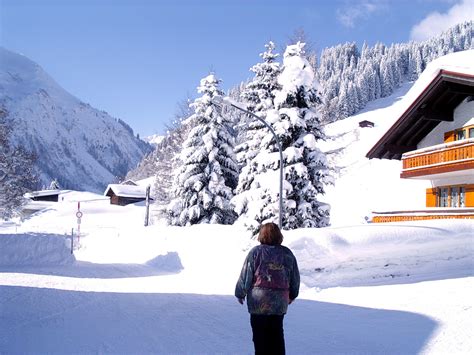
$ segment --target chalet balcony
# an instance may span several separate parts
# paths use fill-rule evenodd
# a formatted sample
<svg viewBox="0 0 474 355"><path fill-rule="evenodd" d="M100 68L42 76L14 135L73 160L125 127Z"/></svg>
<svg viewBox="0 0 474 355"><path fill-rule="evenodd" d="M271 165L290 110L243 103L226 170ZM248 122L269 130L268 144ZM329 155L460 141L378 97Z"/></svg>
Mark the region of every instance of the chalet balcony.
<svg viewBox="0 0 474 355"><path fill-rule="evenodd" d="M421 178L436 174L451 173L466 170L474 169L474 138L470 138L429 147L409 152L403 154L402 159L403 166L400 178Z"/></svg>

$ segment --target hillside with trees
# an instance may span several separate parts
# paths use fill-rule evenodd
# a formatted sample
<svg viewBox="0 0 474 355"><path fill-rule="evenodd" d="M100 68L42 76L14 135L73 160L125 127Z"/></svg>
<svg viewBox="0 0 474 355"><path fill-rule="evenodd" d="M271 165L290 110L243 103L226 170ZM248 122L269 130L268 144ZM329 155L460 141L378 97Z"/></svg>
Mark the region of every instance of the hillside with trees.
<svg viewBox="0 0 474 355"><path fill-rule="evenodd" d="M330 206L318 201L328 184L332 184L331 169L323 153L318 148L318 140L324 140L324 125L351 116L366 106L368 102L388 96L403 83L416 80L430 61L446 54L474 48L472 37L472 22L466 22L452 28L439 36L426 41L386 45L378 43L371 48L365 43L360 50L355 43L347 43L324 49L318 59L311 47L307 52L304 44L298 41L287 46L281 62L280 55L275 52L275 44L270 42L261 56L262 61L249 69L255 76L229 90L229 97L244 104L248 110L260 116L276 131L284 150L284 205L283 227L289 229L304 227L321 227L329 224ZM134 174L155 176L159 216L166 216L170 224L184 225L216 222L204 212L212 198L191 197L205 185L199 178L191 184L187 179L198 171L197 165L203 157L200 146L206 146L203 137L206 133L202 125L211 123L196 120L196 116L217 115L216 108L209 104L209 100L202 97L191 106L193 112L181 115L179 121L184 123L175 126ZM221 106L220 118L232 126L224 131L233 137L226 138L227 150L235 146L238 180L226 185L225 206L229 199L233 212L226 207L227 217L220 216L229 223L235 218L254 234L261 222L278 219L278 191L273 191L278 181L277 171L281 164L276 143L266 127L244 113ZM233 146L230 142L231 138L235 141ZM219 179L224 177L219 171ZM199 186L194 185L199 179Z"/></svg>
<svg viewBox="0 0 474 355"><path fill-rule="evenodd" d="M316 69L317 77L322 89L322 97L323 103L321 110L324 122L333 122L352 115L362 109L369 102L389 95L404 82L416 80L426 67L429 62L446 54L474 48L473 39L473 22L467 22L455 26L439 36L426 41L395 44L389 46L379 43L372 47L364 44L360 50L355 43L346 43L323 50Z"/></svg>

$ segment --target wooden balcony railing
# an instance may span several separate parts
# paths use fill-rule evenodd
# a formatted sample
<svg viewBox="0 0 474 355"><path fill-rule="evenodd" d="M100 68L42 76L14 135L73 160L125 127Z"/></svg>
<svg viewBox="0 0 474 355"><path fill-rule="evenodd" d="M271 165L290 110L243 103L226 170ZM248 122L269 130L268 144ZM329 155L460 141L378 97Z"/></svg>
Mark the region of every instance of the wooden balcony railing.
<svg viewBox="0 0 474 355"><path fill-rule="evenodd" d="M436 215L414 216L410 215L388 216L374 216L371 221L373 223L382 223L399 222L420 221L424 220L443 219L474 219L474 214L472 215Z"/></svg>
<svg viewBox="0 0 474 355"><path fill-rule="evenodd" d="M427 208L423 210L415 210L383 212L373 212L371 220L372 223L400 222L415 221L439 219L474 219L474 208L451 208L447 209L443 208Z"/></svg>
<svg viewBox="0 0 474 355"><path fill-rule="evenodd" d="M402 157L403 166L401 176L403 178L425 175L435 174L450 171L462 170L474 168L474 138L467 139L438 145L405 153Z"/></svg>

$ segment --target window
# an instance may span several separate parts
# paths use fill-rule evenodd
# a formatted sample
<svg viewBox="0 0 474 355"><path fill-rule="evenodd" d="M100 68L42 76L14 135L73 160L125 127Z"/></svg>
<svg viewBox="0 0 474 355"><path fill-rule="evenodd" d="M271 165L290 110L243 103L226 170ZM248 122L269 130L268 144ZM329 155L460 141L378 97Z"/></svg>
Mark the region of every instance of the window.
<svg viewBox="0 0 474 355"><path fill-rule="evenodd" d="M474 128L472 125L453 130L455 131L446 132L445 135L444 142L449 142L453 140L457 141L469 138L474 138Z"/></svg>
<svg viewBox="0 0 474 355"><path fill-rule="evenodd" d="M463 130L459 130L457 131L456 132L456 140L460 140L465 139L465 131Z"/></svg>
<svg viewBox="0 0 474 355"><path fill-rule="evenodd" d="M450 193L450 198L451 202L450 207L460 207L459 204L459 187L453 187L450 189L451 195Z"/></svg>
<svg viewBox="0 0 474 355"><path fill-rule="evenodd" d="M438 189L438 207L465 207L465 187L459 186L454 186L452 187L442 187Z"/></svg>
<svg viewBox="0 0 474 355"><path fill-rule="evenodd" d="M448 202L448 188L441 188L440 190L440 194L439 207L448 207L449 203Z"/></svg>
<svg viewBox="0 0 474 355"><path fill-rule="evenodd" d="M466 207L465 202L465 188L463 187L458 188L460 189L459 196L459 207Z"/></svg>

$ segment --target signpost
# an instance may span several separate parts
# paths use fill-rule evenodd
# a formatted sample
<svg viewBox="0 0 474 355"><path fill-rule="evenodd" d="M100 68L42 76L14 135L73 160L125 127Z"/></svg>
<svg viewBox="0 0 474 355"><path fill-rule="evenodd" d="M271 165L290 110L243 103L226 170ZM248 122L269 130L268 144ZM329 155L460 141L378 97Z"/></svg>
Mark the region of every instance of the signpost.
<svg viewBox="0 0 474 355"><path fill-rule="evenodd" d="M71 254L73 254L74 246L74 228L72 228L71 233Z"/></svg>
<svg viewBox="0 0 474 355"><path fill-rule="evenodd" d="M79 243L80 235L80 231L81 219L83 215L83 214L80 210L80 200L78 203L78 209L76 213L77 221L77 231L78 241Z"/></svg>

